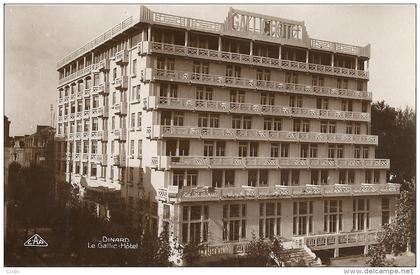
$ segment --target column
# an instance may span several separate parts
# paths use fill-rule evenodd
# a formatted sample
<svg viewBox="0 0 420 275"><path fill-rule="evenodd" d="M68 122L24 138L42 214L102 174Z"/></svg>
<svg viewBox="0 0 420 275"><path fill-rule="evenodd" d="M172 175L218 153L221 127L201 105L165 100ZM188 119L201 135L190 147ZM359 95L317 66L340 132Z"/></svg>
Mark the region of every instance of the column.
<svg viewBox="0 0 420 275"><path fill-rule="evenodd" d="M282 51L281 45L279 45L279 58L277 59L281 60L282 58L281 59Z"/></svg>
<svg viewBox="0 0 420 275"><path fill-rule="evenodd" d="M358 70L358 59L356 56L355 61L355 69Z"/></svg>
<svg viewBox="0 0 420 275"><path fill-rule="evenodd" d="M253 41L250 41L250 56L254 55L253 54Z"/></svg>
<svg viewBox="0 0 420 275"><path fill-rule="evenodd" d="M309 50L306 50L306 63L309 63Z"/></svg>
<svg viewBox="0 0 420 275"><path fill-rule="evenodd" d="M79 63L77 59L76 61L76 71L80 70L79 69Z"/></svg>
<svg viewBox="0 0 420 275"><path fill-rule="evenodd" d="M94 52L92 52L91 57L91 64L94 64Z"/></svg>
<svg viewBox="0 0 420 275"><path fill-rule="evenodd" d="M337 247L335 248L334 249L334 258L340 257L339 256L339 248Z"/></svg>
<svg viewBox="0 0 420 275"><path fill-rule="evenodd" d="M84 61L83 66L85 69L86 65L86 56L84 56Z"/></svg>
<svg viewBox="0 0 420 275"><path fill-rule="evenodd" d="M222 48L222 39L220 35L218 38L218 51L221 52Z"/></svg>
<svg viewBox="0 0 420 275"><path fill-rule="evenodd" d="M365 71L369 71L369 60L367 60L366 63L366 67Z"/></svg>
<svg viewBox="0 0 420 275"><path fill-rule="evenodd" d="M364 248L364 255L367 255L369 250L369 245L365 245Z"/></svg>
<svg viewBox="0 0 420 275"><path fill-rule="evenodd" d="M141 38L142 42L144 42L146 37L146 33L144 29L142 32L142 34Z"/></svg>
<svg viewBox="0 0 420 275"><path fill-rule="evenodd" d="M153 41L151 39L151 27L149 24L148 29L148 35L147 39L148 37L148 42L149 42Z"/></svg>
<svg viewBox="0 0 420 275"><path fill-rule="evenodd" d="M185 47L188 47L188 31L185 31Z"/></svg>
<svg viewBox="0 0 420 275"><path fill-rule="evenodd" d="M331 62L331 66L334 67L334 54L332 54Z"/></svg>

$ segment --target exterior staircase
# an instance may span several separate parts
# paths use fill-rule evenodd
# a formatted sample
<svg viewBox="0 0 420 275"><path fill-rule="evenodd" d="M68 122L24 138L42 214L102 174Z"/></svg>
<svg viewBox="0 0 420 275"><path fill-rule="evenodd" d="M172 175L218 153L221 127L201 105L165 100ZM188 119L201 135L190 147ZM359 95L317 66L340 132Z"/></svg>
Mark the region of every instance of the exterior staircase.
<svg viewBox="0 0 420 275"><path fill-rule="evenodd" d="M287 265L294 266L298 266L302 265L302 261L304 261L304 266L317 267L319 267L324 266L319 258L311 251L304 248L293 248L288 250L290 253L290 259L287 263Z"/></svg>

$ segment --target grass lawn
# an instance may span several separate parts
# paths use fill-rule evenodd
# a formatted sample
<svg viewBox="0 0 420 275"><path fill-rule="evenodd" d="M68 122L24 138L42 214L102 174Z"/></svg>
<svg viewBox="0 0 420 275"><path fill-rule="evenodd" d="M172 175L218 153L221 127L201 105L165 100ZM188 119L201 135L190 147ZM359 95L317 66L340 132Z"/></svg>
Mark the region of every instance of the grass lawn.
<svg viewBox="0 0 420 275"><path fill-rule="evenodd" d="M338 267L367 267L366 261L366 257L364 256L346 256L348 257L331 258L331 265L329 266ZM394 262L395 266L402 267L413 267L416 265L415 258L415 254L411 253L410 254L404 253L404 254L397 256L388 255L387 254L386 259L391 261L394 260Z"/></svg>

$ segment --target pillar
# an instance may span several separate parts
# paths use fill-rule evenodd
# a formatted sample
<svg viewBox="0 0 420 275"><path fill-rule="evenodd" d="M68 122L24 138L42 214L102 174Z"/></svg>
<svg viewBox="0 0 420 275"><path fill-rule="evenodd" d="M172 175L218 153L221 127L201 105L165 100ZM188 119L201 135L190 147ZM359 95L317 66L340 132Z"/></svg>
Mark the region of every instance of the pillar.
<svg viewBox="0 0 420 275"><path fill-rule="evenodd" d="M306 50L306 63L309 63L309 50Z"/></svg>
<svg viewBox="0 0 420 275"><path fill-rule="evenodd" d="M148 37L148 42L151 42L151 27L149 24L148 29L148 36L147 39Z"/></svg>
<svg viewBox="0 0 420 275"><path fill-rule="evenodd" d="M369 246L370 245L365 245L364 248L364 255L367 255L368 254Z"/></svg>
<svg viewBox="0 0 420 275"><path fill-rule="evenodd" d="M185 31L185 47L188 47L188 31Z"/></svg>
<svg viewBox="0 0 420 275"><path fill-rule="evenodd" d="M218 38L218 51L220 52L222 49L222 40L220 35Z"/></svg>
<svg viewBox="0 0 420 275"><path fill-rule="evenodd" d="M279 58L277 59L281 60L282 49L280 44L279 46Z"/></svg>
<svg viewBox="0 0 420 275"><path fill-rule="evenodd" d="M332 54L331 62L331 66L334 67L334 54Z"/></svg>
<svg viewBox="0 0 420 275"><path fill-rule="evenodd" d="M83 66L85 69L86 65L86 56L84 56L84 61Z"/></svg>
<svg viewBox="0 0 420 275"><path fill-rule="evenodd" d="M339 248L337 247L335 248L334 249L334 258L340 257L339 256Z"/></svg>
<svg viewBox="0 0 420 275"><path fill-rule="evenodd" d="M93 51L91 55L92 59L91 62L92 60L91 64L94 64L94 53Z"/></svg>
<svg viewBox="0 0 420 275"><path fill-rule="evenodd" d="M358 70L358 59L356 56L355 61L355 69Z"/></svg>
<svg viewBox="0 0 420 275"><path fill-rule="evenodd" d="M142 42L144 42L146 37L145 38L146 34L145 30L144 31L143 29L141 38Z"/></svg>
<svg viewBox="0 0 420 275"><path fill-rule="evenodd" d="M253 41L250 41L250 54L252 57L253 53Z"/></svg>
<svg viewBox="0 0 420 275"><path fill-rule="evenodd" d="M366 67L365 71L369 71L369 60L367 60L366 63Z"/></svg>

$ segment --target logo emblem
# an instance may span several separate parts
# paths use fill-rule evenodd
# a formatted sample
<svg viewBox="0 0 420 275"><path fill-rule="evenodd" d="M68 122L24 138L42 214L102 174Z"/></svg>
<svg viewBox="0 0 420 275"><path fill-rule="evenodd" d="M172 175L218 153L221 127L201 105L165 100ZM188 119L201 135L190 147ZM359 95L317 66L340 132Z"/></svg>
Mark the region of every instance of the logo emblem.
<svg viewBox="0 0 420 275"><path fill-rule="evenodd" d="M47 247L48 245L48 243L41 237L37 234L33 234L24 244L24 246L35 247Z"/></svg>

